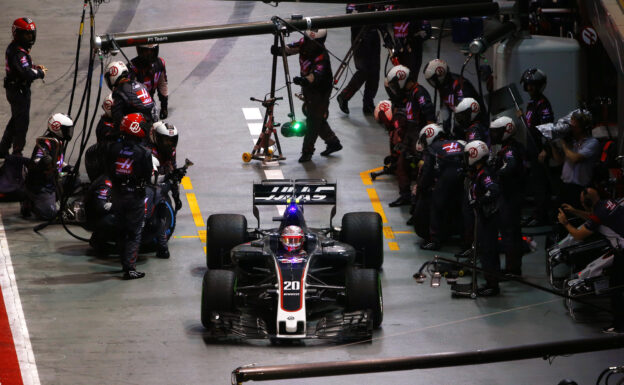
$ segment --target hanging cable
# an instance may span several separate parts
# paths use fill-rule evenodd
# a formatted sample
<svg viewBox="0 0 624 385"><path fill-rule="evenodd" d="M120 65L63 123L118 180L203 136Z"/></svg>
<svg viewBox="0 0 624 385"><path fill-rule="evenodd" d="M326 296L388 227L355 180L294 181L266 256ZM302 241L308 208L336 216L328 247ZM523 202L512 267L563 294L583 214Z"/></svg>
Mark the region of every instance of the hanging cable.
<svg viewBox="0 0 624 385"><path fill-rule="evenodd" d="M83 6L82 14L80 24L79 33L77 41L77 46L75 58L75 65L73 82L68 111L67 115L71 117L72 106L75 93L77 79L79 62L80 50L82 39L83 32L84 28L84 23L87 5L88 5L88 0L85 0Z"/></svg>

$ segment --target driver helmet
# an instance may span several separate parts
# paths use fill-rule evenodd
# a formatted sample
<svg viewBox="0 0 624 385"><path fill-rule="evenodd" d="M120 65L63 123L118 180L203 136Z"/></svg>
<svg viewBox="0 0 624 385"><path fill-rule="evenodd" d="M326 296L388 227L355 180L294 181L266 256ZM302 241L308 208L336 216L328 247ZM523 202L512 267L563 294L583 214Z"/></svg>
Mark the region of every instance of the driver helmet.
<svg viewBox="0 0 624 385"><path fill-rule="evenodd" d="M505 141L510 137L516 132L516 127L512 119L506 116L502 116L493 121L490 125L490 131L493 143L501 143Z"/></svg>
<svg viewBox="0 0 624 385"><path fill-rule="evenodd" d="M479 104L475 99L467 97L462 100L455 108L455 120L461 125L468 125L476 119L480 112L480 108Z"/></svg>
<svg viewBox="0 0 624 385"><path fill-rule="evenodd" d="M12 27L12 32L13 40L17 43L24 48L29 49L33 46L36 40L36 26L33 20L27 17L22 17L14 20Z"/></svg>
<svg viewBox="0 0 624 385"><path fill-rule="evenodd" d="M302 247L304 237L304 233L301 227L294 225L289 225L284 228L280 237L280 240L285 249L289 252L293 251L298 250Z"/></svg>
<svg viewBox="0 0 624 385"><path fill-rule="evenodd" d="M48 120L48 128L50 132L60 139L66 140L70 140L73 135L73 123L72 119L68 116L64 114L60 113L54 113Z"/></svg>
<svg viewBox="0 0 624 385"><path fill-rule="evenodd" d="M385 86L395 95L400 95L405 87L410 76L410 71L408 67L401 65L397 65L392 68L388 73L385 80Z"/></svg>
<svg viewBox="0 0 624 385"><path fill-rule="evenodd" d="M138 57L146 63L151 63L155 62L158 58L159 48L159 44L143 44L137 46L136 49Z"/></svg>
<svg viewBox="0 0 624 385"><path fill-rule="evenodd" d="M426 65L423 71L425 78L430 85L435 88L439 88L444 84L449 73L449 69L447 64L444 60L440 59L433 59Z"/></svg>
<svg viewBox="0 0 624 385"><path fill-rule="evenodd" d="M127 66L121 61L115 61L108 64L105 74L105 79L108 86L111 90L116 86L121 78L128 77L129 72Z"/></svg>

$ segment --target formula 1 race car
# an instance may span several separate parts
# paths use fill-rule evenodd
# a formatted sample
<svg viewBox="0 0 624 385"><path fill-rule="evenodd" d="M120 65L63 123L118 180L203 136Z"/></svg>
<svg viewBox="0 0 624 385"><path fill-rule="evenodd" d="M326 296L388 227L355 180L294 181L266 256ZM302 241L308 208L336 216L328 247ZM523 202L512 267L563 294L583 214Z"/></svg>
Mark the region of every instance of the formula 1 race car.
<svg viewBox="0 0 624 385"><path fill-rule="evenodd" d="M357 340L371 338L373 330L381 325L383 317L382 291L379 270L383 263L382 223L380 215L374 212L355 212L344 214L341 228L332 228L331 221L336 211L336 185L319 179L307 180L265 180L253 186L253 211L258 223L257 229L248 229L246 217L236 214L214 214L207 219L207 270L203 279L201 309L201 321L212 337L269 338L273 340L315 338L329 338L343 340ZM308 228L304 218L304 205L333 205L329 228ZM260 229L258 205L286 205L283 215L272 219L281 223L278 228ZM300 228L299 243L290 243L296 236L285 232Z"/></svg>

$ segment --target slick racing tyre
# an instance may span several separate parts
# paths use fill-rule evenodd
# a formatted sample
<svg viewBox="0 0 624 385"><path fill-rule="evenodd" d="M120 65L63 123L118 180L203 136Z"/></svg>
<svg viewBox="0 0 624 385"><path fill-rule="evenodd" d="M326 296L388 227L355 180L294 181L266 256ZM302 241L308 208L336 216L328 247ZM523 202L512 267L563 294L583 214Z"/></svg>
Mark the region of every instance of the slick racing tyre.
<svg viewBox="0 0 624 385"><path fill-rule="evenodd" d="M234 301L235 273L228 270L208 270L203 277L201 303L201 322L205 328L209 328L211 324L211 320L213 312L232 312L234 309Z"/></svg>
<svg viewBox="0 0 624 385"><path fill-rule="evenodd" d="M214 214L209 216L207 227L206 249L207 267L210 269L219 269L231 265L230 252L233 247L246 242L248 237L247 232L247 223L246 219L243 215L235 214Z"/></svg>
<svg viewBox="0 0 624 385"><path fill-rule="evenodd" d="M347 243L356 249L356 263L366 268L380 269L383 264L384 255L383 248L382 220L380 214L373 212L355 212L345 214L342 219L342 227L340 237L342 242Z"/></svg>
<svg viewBox="0 0 624 385"><path fill-rule="evenodd" d="M370 310L373 323L373 328L379 328L383 320L383 300L381 282L378 270L374 269L367 269L349 268L346 274L346 303L345 310L348 312L353 311Z"/></svg>

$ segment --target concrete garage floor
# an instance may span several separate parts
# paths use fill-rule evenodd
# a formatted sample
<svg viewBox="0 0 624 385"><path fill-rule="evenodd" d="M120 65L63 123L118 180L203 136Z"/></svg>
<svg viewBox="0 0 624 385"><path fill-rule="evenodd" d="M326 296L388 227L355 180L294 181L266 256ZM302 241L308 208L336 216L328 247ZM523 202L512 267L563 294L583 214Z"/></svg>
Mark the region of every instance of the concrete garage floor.
<svg viewBox="0 0 624 385"><path fill-rule="evenodd" d="M248 123L242 109L258 107L248 97L262 97L269 89L271 35L162 45L159 54L167 60L171 94L169 120L180 129L179 158L188 157L196 163L188 174L193 187L182 191L187 194L170 247L171 260L158 260L150 254L141 258L140 267L148 276L138 281L121 281L118 260L90 257L88 245L71 238L60 226L50 226L39 234L31 232L36 222L20 219L18 203L0 204L0 211L41 384L170 384L229 383L231 369L251 363L262 365L389 357L490 348L598 336L601 325L573 323L557 297L512 283L505 283L500 298L469 300L451 299L447 284L436 290L417 284L410 275L433 254L418 250L417 238L405 224L408 209L390 209L386 205L398 195L393 177L382 177L371 186L364 186L360 173L380 166L387 149L385 132L361 112L360 96L351 100L351 116L342 114L333 100L330 110L330 124L343 142L344 150L326 159L316 155L310 164L297 164L302 139L286 138L282 142L287 160L279 166L286 178L324 178L338 181L339 202L337 220L346 212L372 210L367 188L374 188L381 201L388 223L395 233L396 251L387 246L383 277L385 320L372 343L342 345L313 343L291 347L274 347L265 342L216 343L204 341L200 318L200 288L206 260L199 231L205 230L204 220L212 213L241 213L253 224L251 208L251 182L265 177L261 163L242 164L241 154L252 149ZM3 0L0 21L6 32L0 35L0 46L8 45L12 20L28 14L38 24L37 42L32 51L33 60L50 68L45 83L35 81L27 149L29 155L35 137L44 133L47 119L53 112L67 112L76 40L82 2L63 0L52 2ZM440 383L485 384L555 384L567 376L582 384L593 383L604 367L622 363L622 350L556 358L552 364L540 359L479 366L272 382L306 384L417 384ZM96 14L96 32L103 33L266 20L275 14L285 17L297 12L306 16L343 14L343 5L282 4L276 9L260 2L131 0L101 4ZM525 257L524 272L531 281L546 284L541 237L537 252ZM330 30L327 47L342 58L349 45L349 29ZM446 44L442 54L458 72L463 58L454 45ZM328 211L307 211L311 224L328 224ZM10 116L8 102L0 101L0 123L5 124ZM423 62L435 57L435 42L427 43ZM276 108L278 121L286 120L286 102ZM192 216L188 198L195 197L200 215ZM79 84L83 84L87 59L81 60ZM297 58L291 58L291 71L297 71ZM275 214L273 209L265 210L264 219ZM126 49L127 56L134 57L134 49ZM381 87L377 100L385 97ZM325 148L319 141L317 154ZM455 252L450 246L442 254Z"/></svg>

